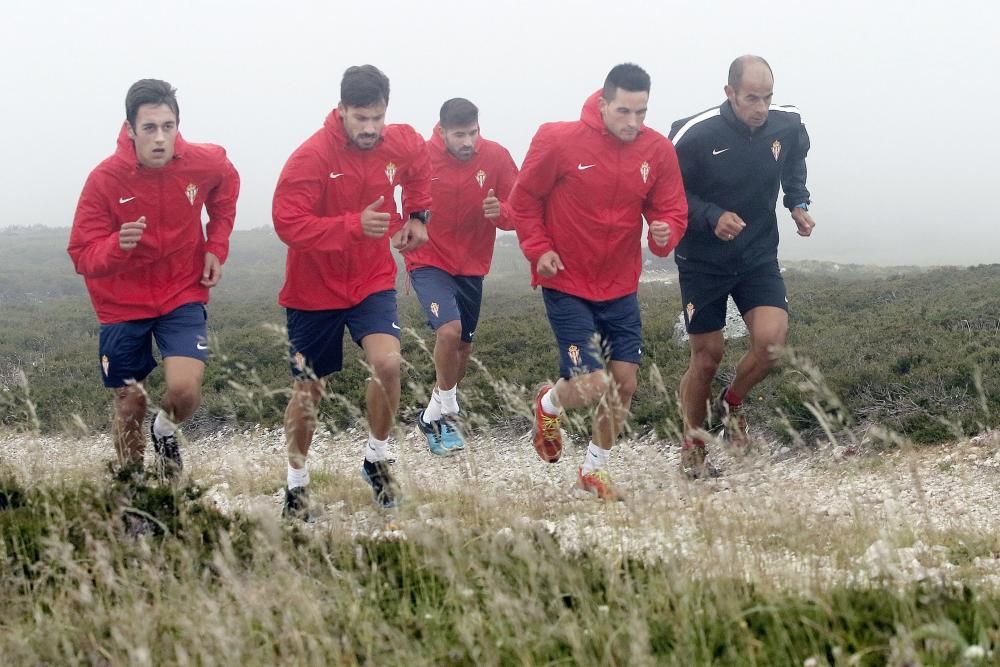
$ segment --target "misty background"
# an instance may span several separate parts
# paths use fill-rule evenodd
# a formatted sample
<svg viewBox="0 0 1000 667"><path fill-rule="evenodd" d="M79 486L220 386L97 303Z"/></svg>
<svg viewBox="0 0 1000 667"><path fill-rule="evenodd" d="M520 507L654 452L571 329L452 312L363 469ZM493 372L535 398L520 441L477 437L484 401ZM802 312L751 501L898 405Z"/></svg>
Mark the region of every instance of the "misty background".
<svg viewBox="0 0 1000 667"><path fill-rule="evenodd" d="M797 237L787 212L779 211L782 258L877 264L973 264L998 262L1000 241L990 199L998 182L994 166L1000 145L997 26L1000 8L988 2L670 2L406 2L348 3L307 0L292 2L77 2L4 0L0 5L0 69L4 158L0 163L0 228L16 225L70 226L80 190L90 170L113 151L129 84L142 77L164 78L178 88L182 134L189 140L223 144L243 179L236 229L270 226L270 202L277 176L289 154L318 127L338 100L340 75L351 64L375 63L391 78L388 121L411 124L427 137L443 100L460 95L478 104L483 135L504 144L519 164L539 123L578 118L581 105L613 65L630 60L648 69L653 81L647 125L666 134L672 121L721 103L728 65L737 54L756 53L768 59L775 73L775 103L799 105L813 143L807 166L817 228L810 240Z"/></svg>

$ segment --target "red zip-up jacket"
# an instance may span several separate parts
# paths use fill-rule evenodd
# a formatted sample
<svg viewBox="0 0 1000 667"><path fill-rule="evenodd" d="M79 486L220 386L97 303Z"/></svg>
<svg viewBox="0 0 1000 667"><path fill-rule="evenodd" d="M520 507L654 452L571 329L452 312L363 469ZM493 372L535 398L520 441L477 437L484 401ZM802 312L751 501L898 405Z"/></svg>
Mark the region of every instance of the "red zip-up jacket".
<svg viewBox="0 0 1000 667"><path fill-rule="evenodd" d="M277 234L288 247L285 283L279 295L279 304L285 307L306 310L344 309L357 305L372 293L395 288L396 266L390 248L390 237L402 228L410 213L431 208L431 167L423 138L410 125L396 124L384 126L380 142L372 149L360 150L349 139L335 109L327 116L324 126L303 143L288 159L279 178L273 198L272 215ZM385 197L380 210L392 214L388 232L380 238L368 238L361 229L361 212L380 197ZM397 210L393 191L401 185L404 219Z"/></svg>
<svg viewBox="0 0 1000 667"><path fill-rule="evenodd" d="M460 161L448 151L438 127L434 128L431 139L427 143L433 171L431 190L433 202L431 222L428 229L429 242L404 256L407 270L429 266L441 269L454 276L485 276L489 271L493 255L497 229L510 230L514 228L506 202L517 175L517 168L508 151L498 143L480 137L473 157L467 161ZM483 215L483 201L491 189L501 203L501 216L491 221Z"/></svg>
<svg viewBox="0 0 1000 667"><path fill-rule="evenodd" d="M186 303L208 303L209 289L201 285L206 251L226 262L240 184L237 172L219 145L188 143L178 134L176 138L174 159L162 168L151 169L139 165L125 123L119 134L116 152L98 165L89 175L79 199L67 250L78 273L83 275L99 322L109 324L161 316ZM136 248L130 251L120 250L118 232L123 223L136 221L144 215L146 227ZM203 231L202 208L207 209L209 220Z"/></svg>
<svg viewBox="0 0 1000 667"><path fill-rule="evenodd" d="M667 138L646 126L632 142L623 142L608 132L599 113L600 90L587 98L579 121L542 124L533 139L509 201L522 251L531 264L533 286L541 285L594 301L610 300L636 292L641 268L642 220L667 222L671 231L667 246L659 246L648 236L649 249L658 256L667 256L681 239L687 227L687 207L682 179L673 145ZM550 250L557 251L565 268L549 279L536 274L537 259Z"/></svg>

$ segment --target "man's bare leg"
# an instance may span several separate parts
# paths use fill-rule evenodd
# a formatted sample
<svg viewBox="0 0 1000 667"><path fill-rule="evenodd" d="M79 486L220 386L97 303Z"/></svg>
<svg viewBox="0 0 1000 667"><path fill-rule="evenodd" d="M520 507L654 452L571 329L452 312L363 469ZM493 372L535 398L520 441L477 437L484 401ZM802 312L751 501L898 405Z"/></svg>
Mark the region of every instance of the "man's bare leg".
<svg viewBox="0 0 1000 667"><path fill-rule="evenodd" d="M146 412L146 395L142 383L134 383L113 389L112 437L119 463L123 465L142 464L145 447L143 424Z"/></svg>

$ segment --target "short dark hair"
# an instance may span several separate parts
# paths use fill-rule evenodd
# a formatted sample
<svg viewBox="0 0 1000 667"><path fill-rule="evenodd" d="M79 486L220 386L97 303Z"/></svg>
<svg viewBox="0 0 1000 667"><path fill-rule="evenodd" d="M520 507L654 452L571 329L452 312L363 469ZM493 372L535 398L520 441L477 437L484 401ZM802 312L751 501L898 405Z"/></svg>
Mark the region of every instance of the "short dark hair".
<svg viewBox="0 0 1000 667"><path fill-rule="evenodd" d="M344 73L341 84L341 104L348 107L368 107L380 103L388 104L390 87L388 77L373 65L367 64L366 65L349 67Z"/></svg>
<svg viewBox="0 0 1000 667"><path fill-rule="evenodd" d="M143 79L132 84L127 93L125 101L126 113L126 118L130 126L134 127L139 108L143 105L150 104L155 106L166 105L171 109L179 122L179 109L176 97L176 90L168 82L154 79Z"/></svg>
<svg viewBox="0 0 1000 667"><path fill-rule="evenodd" d="M455 98L445 101L440 110L440 125L444 128L462 127L478 122L478 108L470 101L464 98Z"/></svg>
<svg viewBox="0 0 1000 667"><path fill-rule="evenodd" d="M630 63L624 63L616 66L608 73L604 83L602 97L606 100L614 99L617 88L630 92L650 92L651 81L647 72L637 65Z"/></svg>
<svg viewBox="0 0 1000 667"><path fill-rule="evenodd" d="M754 55L744 55L735 59L730 65L727 82L730 87L737 89L741 83L746 66L750 64L760 63L767 67L773 78L773 72L770 66L764 58Z"/></svg>

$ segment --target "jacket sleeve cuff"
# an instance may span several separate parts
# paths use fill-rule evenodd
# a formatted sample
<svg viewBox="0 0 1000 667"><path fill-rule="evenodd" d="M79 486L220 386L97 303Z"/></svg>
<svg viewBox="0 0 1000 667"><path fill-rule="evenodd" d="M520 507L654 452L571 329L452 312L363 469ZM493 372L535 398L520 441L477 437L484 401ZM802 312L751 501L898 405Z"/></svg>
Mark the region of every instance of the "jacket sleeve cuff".
<svg viewBox="0 0 1000 667"><path fill-rule="evenodd" d="M217 257L222 265L226 262L228 255L228 244L209 241L205 247L205 251L211 253Z"/></svg>

